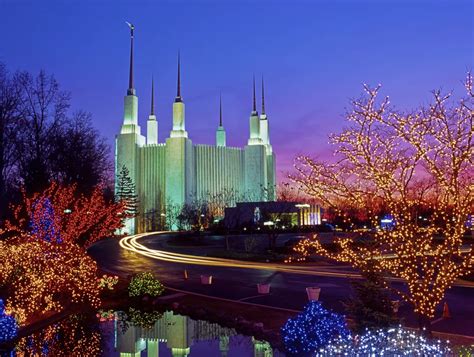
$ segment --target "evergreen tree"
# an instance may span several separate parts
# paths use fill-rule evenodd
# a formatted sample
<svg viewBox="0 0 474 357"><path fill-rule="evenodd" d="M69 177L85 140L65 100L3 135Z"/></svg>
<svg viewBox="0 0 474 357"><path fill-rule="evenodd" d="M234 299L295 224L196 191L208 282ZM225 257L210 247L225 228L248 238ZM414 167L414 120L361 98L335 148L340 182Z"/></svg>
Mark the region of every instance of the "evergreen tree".
<svg viewBox="0 0 474 357"><path fill-rule="evenodd" d="M383 277L379 274L371 271L364 274L365 279L361 281L353 281L352 286L354 291L354 295L346 304L346 309L350 316L354 319L355 325L355 332L362 333L367 329L375 329L388 327L398 325L398 319L394 314L392 303L390 298L384 287Z"/></svg>
<svg viewBox="0 0 474 357"><path fill-rule="evenodd" d="M125 212L128 218L136 217L138 214L138 197L136 193L136 187L134 182L130 175L128 168L124 164L121 169L117 178L117 184L116 199L119 201L123 201L125 205Z"/></svg>

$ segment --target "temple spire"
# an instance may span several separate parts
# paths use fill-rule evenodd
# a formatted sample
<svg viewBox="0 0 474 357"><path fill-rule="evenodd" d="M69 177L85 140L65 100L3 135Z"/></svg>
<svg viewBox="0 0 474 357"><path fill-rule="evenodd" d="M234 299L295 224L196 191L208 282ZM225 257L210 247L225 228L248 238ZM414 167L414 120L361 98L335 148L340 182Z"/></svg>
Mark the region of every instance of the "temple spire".
<svg viewBox="0 0 474 357"><path fill-rule="evenodd" d="M264 88L264 80L262 75L262 113L260 114L265 115L265 105Z"/></svg>
<svg viewBox="0 0 474 357"><path fill-rule="evenodd" d="M134 83L133 78L133 54L134 34L134 29L135 29L134 25L128 22L126 22L130 29L130 37L131 41L130 54L130 58L129 79L129 84L127 92L127 95L135 95Z"/></svg>
<svg viewBox="0 0 474 357"><path fill-rule="evenodd" d="M152 75L152 79L151 94L151 106L150 115L154 115L155 113L154 96L154 79Z"/></svg>
<svg viewBox="0 0 474 357"><path fill-rule="evenodd" d="M219 104L219 126L222 127L222 98L220 93Z"/></svg>
<svg viewBox="0 0 474 357"><path fill-rule="evenodd" d="M178 54L177 75L177 95L175 99L175 102L181 102L182 100L181 96L181 92L180 67L180 53L178 50Z"/></svg>
<svg viewBox="0 0 474 357"><path fill-rule="evenodd" d="M220 92L219 99L219 126L217 127L216 134L216 146L221 147L225 147L226 145L226 135L225 131L223 127L222 118L222 96Z"/></svg>
<svg viewBox="0 0 474 357"><path fill-rule="evenodd" d="M150 145L154 145L158 144L158 123L156 119L155 113L154 92L154 78L152 74L151 87L151 101L150 114L147 121L147 144Z"/></svg>
<svg viewBox="0 0 474 357"><path fill-rule="evenodd" d="M251 110L255 113L257 112L256 105L256 97L255 80L255 76L253 76L253 110Z"/></svg>

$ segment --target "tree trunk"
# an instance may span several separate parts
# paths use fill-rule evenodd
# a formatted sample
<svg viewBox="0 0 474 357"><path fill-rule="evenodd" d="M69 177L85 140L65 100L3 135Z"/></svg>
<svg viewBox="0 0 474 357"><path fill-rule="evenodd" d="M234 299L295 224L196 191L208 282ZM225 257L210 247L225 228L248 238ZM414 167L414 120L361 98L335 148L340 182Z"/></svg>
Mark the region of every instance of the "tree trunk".
<svg viewBox="0 0 474 357"><path fill-rule="evenodd" d="M226 251L229 251L230 249L229 239L228 234L225 234L225 245Z"/></svg>
<svg viewBox="0 0 474 357"><path fill-rule="evenodd" d="M418 314L418 321L420 332L426 337L431 338L432 336L432 327L430 318L424 315L420 314Z"/></svg>

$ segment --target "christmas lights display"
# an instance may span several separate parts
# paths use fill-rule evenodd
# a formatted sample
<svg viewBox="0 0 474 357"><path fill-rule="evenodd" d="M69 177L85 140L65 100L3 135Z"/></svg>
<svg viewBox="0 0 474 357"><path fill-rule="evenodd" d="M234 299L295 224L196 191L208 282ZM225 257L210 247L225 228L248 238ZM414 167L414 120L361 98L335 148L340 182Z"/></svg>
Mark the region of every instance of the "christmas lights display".
<svg viewBox="0 0 474 357"><path fill-rule="evenodd" d="M133 276L130 282L128 289L130 297L135 297L142 296L146 295L154 297L161 295L164 291L164 287L159 280L155 278L153 274L149 272L143 272L137 274Z"/></svg>
<svg viewBox="0 0 474 357"><path fill-rule="evenodd" d="M99 309L96 315L100 322L104 322L116 320L116 315L114 311L115 310L105 310Z"/></svg>
<svg viewBox="0 0 474 357"><path fill-rule="evenodd" d="M118 319L122 332L126 332L127 329L132 326L136 327L140 327L144 329L152 329L157 321L163 317L163 313L159 311L144 311L131 307L130 307L127 312L122 311L118 312Z"/></svg>
<svg viewBox="0 0 474 357"><path fill-rule="evenodd" d="M11 316L5 313L4 301L0 298L0 343L4 343L12 340L17 336L18 326L15 319Z"/></svg>
<svg viewBox="0 0 474 357"><path fill-rule="evenodd" d="M439 91L434 91L434 100L429 107L405 114L391 109L388 98L378 100L380 86L374 89L364 86L366 96L353 102L353 111L347 115L351 125L340 134L330 137L336 147L334 160L327 162L318 161L306 156L298 157L295 163L296 174L289 176L297 186L309 195L319 200L327 207L336 211L350 223L352 217L345 212L352 211L362 212L369 217L376 232L369 235L371 244L361 244L350 237L338 240L338 251L328 251L315 236L302 242L295 247L296 261L314 254L322 255L341 262L346 262L363 271L371 269L385 275L400 278L406 283L404 288L395 290L401 297L413 306L415 311L429 328L428 319L433 317L437 306L443 301L446 292L458 278L468 273L474 261L474 250L470 247L462 247L462 240L468 215L474 210L474 131L473 120L474 100L472 75L468 74L466 81L467 96L458 103L451 104L450 95L444 95ZM384 228L379 227L382 214L389 214L394 224Z"/></svg>
<svg viewBox="0 0 474 357"><path fill-rule="evenodd" d="M344 340L349 338L350 333L346 325L344 316L329 311L322 307L321 303L317 301L311 301L305 307L302 313L298 314L295 318L290 318L281 329L282 338L287 352L292 355L308 355L313 354L332 340L336 338Z"/></svg>
<svg viewBox="0 0 474 357"><path fill-rule="evenodd" d="M74 244L64 242L60 244L56 244L30 238L21 238L11 238L7 242L0 241L0 281L7 282L8 298L6 302L6 311L12 314L21 326L34 315L63 310L65 306L72 304L90 304L97 307L99 303L99 290L97 282L97 266L94 260L87 255L83 249Z"/></svg>
<svg viewBox="0 0 474 357"><path fill-rule="evenodd" d="M76 185L66 186L53 182L47 189L30 197L23 192L23 203L12 207L14 219L6 221L3 235L8 236L27 232L39 239L48 241L54 239L77 244L86 248L97 240L114 235L115 231L122 226L125 216L123 203L107 202L103 194L103 190L101 186L96 187L90 195L77 194Z"/></svg>
<svg viewBox="0 0 474 357"><path fill-rule="evenodd" d="M40 198L32 204L30 224L31 226L31 232L33 236L40 236L48 242L52 242L61 243L60 232L56 228L54 222L55 222L54 215L54 209L51 202L48 198Z"/></svg>
<svg viewBox="0 0 474 357"><path fill-rule="evenodd" d="M429 340L416 332L399 327L387 329L369 330L364 334L360 336L356 336L351 339L337 340L331 341L326 347L319 350L315 355L319 357L340 356L419 356L441 357L453 355L448 343L437 340Z"/></svg>
<svg viewBox="0 0 474 357"><path fill-rule="evenodd" d="M24 338L20 339L15 348L15 352L17 356L50 356L59 357L82 356L101 356L101 336L97 325L97 321L92 316L78 315L71 315L71 316L59 322L49 326L36 333Z"/></svg>
<svg viewBox="0 0 474 357"><path fill-rule="evenodd" d="M99 287L103 289L113 290L115 285L117 284L119 279L118 276L109 276L105 274L104 273L102 277L98 279Z"/></svg>
<svg viewBox="0 0 474 357"><path fill-rule="evenodd" d="M106 202L100 187L96 188L90 196L78 195L74 186L62 186L54 182L44 192L28 197L24 193L22 203L12 207L13 219L5 222L4 227L0 229L0 280L6 291L6 311L14 316L19 325L23 325L30 319L41 314L61 311L70 304L85 304L95 307L99 304L100 282L97 281L97 265L93 259L88 256L85 248L94 241L112 234L122 223L123 204ZM116 277L105 281L105 286L114 288Z"/></svg>

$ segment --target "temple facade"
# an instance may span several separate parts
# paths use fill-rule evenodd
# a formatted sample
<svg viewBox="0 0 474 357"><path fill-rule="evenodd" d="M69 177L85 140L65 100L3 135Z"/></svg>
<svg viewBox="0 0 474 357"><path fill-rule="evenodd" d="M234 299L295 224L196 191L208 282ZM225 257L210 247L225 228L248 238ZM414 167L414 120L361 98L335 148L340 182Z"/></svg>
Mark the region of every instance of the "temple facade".
<svg viewBox="0 0 474 357"><path fill-rule="evenodd" d="M211 200L218 196L226 196L226 205L231 206L237 202L270 201L275 200L276 171L275 169L276 159L270 143L269 124L265 109L264 89L262 80L262 105L261 114L257 112L255 78L253 82L253 104L249 120L249 136L246 147L240 148L226 146L226 134L222 119L222 104L220 100L220 112L218 125L216 129L216 141L214 145L198 144L193 143L186 130L185 105L181 92L181 71L179 53L177 71L177 92L173 104L172 129L164 143L158 141L158 130L159 126L154 107L154 86L152 80L150 113L147 120L146 136L142 135L138 120L138 99L134 85L133 51L134 29L131 25L131 41L129 83L124 102L124 115L120 133L116 136L115 153L115 181L117 190L117 178L123 166L127 168L136 188L139 204L137 217L127 221L124 231L130 234L148 231L152 229L147 218L148 213L153 212L165 217L167 208L171 205L175 207L198 200L202 201Z"/></svg>

